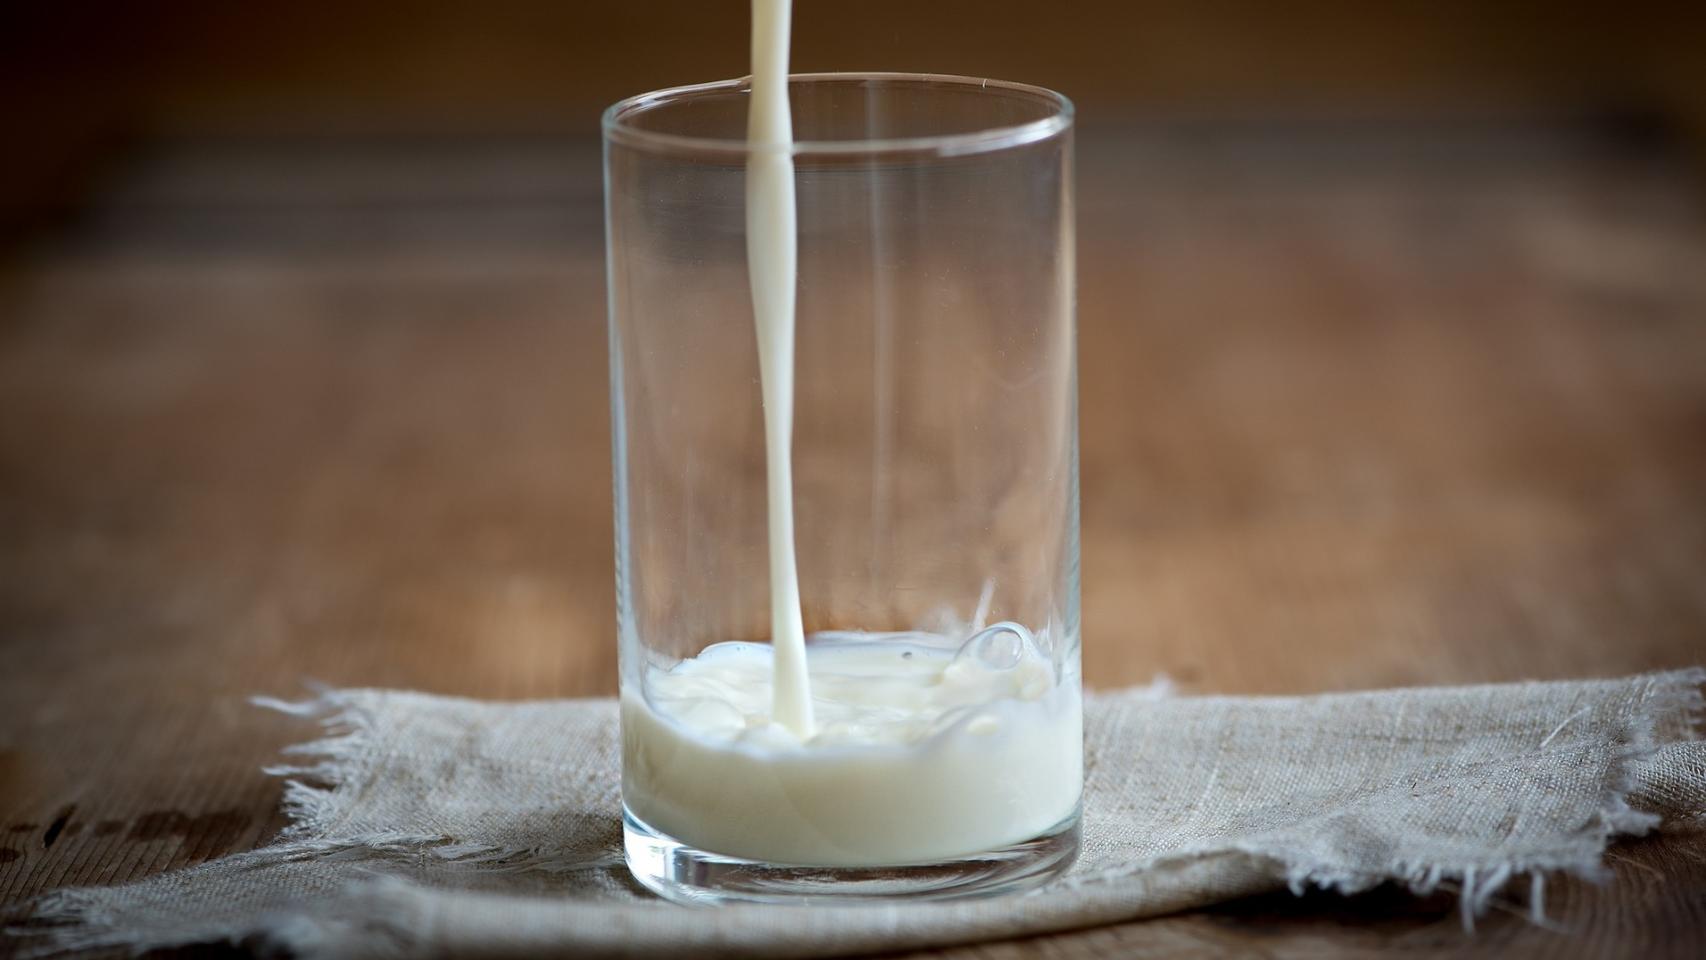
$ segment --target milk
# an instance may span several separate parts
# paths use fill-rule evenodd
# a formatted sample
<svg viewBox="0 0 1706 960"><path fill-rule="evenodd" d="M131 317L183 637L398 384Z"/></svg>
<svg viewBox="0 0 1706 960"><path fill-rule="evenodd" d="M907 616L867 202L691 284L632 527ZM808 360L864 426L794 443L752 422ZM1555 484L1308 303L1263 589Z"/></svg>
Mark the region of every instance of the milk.
<svg viewBox="0 0 1706 960"><path fill-rule="evenodd" d="M749 150L746 189L746 216L749 274L758 343L764 413L767 462L769 564L774 675L774 719L801 737L810 736L813 724L794 544L791 451L797 242L791 116L787 90L790 0L752 0L752 71L748 127Z"/></svg>
<svg viewBox="0 0 1706 960"><path fill-rule="evenodd" d="M797 236L787 72L790 7L788 0L753 0L746 222L750 285L755 317L766 440L772 643L720 643L670 667L648 666L639 688L626 684L621 699L624 805L647 827L707 852L774 863L854 867L921 863L993 851L1039 837L1076 814L1082 780L1081 700L1075 658L1059 654L1077 638L1038 637L1019 624L982 625L993 585L987 587L972 624L955 634L822 634L805 644L795 556L791 463Z"/></svg>
<svg viewBox="0 0 1706 960"><path fill-rule="evenodd" d="M1076 675L1059 682L1046 646L1017 625L1001 625L960 641L933 635L816 634L806 656L818 722L810 739L801 739L769 714L774 648L766 644L722 643L670 668L649 670L644 698L629 689L622 697L623 795L630 812L655 830L715 853L768 862L850 867L929 862L995 850L1040 836L1076 812L1082 775L1081 701Z"/></svg>

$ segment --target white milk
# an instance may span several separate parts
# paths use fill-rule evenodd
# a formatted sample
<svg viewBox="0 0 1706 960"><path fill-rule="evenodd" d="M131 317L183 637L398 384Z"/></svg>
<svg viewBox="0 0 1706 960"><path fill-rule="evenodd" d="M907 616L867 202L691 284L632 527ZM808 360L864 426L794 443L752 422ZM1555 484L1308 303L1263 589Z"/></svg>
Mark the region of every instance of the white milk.
<svg viewBox="0 0 1706 960"><path fill-rule="evenodd" d="M1001 625L974 636L959 651L945 638L921 634L877 638L861 634L816 635L807 656L818 721L816 734L804 742L770 715L772 648L765 644L723 643L667 670L653 668L646 677L646 700L629 690L622 699L623 797L631 812L655 830L710 851L753 860L829 866L863 866L932 861L993 850L1037 837L1073 814L1079 801L1082 770L1081 702L1076 675L1057 683L1051 659L1025 630Z"/></svg>
<svg viewBox="0 0 1706 960"><path fill-rule="evenodd" d="M790 8L788 0L754 0L747 189L748 258L757 332L766 435L773 645L724 642L666 670L650 667L640 692L625 688L622 699L623 801L647 826L706 851L769 862L837 866L918 863L990 851L1037 837L1072 815L1079 800L1082 772L1080 684L1076 674L1058 678L1051 657L1023 627L997 626L958 641L922 633L881 639L852 634L817 637L808 650L803 633L793 535L791 452L797 238L787 71Z"/></svg>
<svg viewBox="0 0 1706 960"><path fill-rule="evenodd" d="M774 719L802 737L811 735L813 724L794 544L791 453L797 241L791 116L787 91L790 0L752 0L752 75L748 125L749 151L746 188L749 277L757 331L766 435L769 553L774 654Z"/></svg>

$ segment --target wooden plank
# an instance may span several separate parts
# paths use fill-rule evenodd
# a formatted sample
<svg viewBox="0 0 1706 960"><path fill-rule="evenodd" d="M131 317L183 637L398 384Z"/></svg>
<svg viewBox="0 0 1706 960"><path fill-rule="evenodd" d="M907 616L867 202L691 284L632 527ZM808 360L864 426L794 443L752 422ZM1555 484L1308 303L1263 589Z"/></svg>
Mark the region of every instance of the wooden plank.
<svg viewBox="0 0 1706 960"><path fill-rule="evenodd" d="M187 145L149 155L69 233L2 267L0 294L0 903L70 884L120 882L256 846L278 830L278 785L258 768L303 733L300 723L247 707L249 694L292 695L306 678L501 698L614 692L606 382L595 152L551 141L315 146L257 142ZM1571 136L1283 140L1154 135L1087 136L1082 152L1081 331L1086 673L1097 686L1144 682L1163 671L1195 691L1276 692L1614 674L1700 662L1706 628L1705 286L1697 267L1706 245L1693 185L1663 161ZM1366 951L1682 955L1706 933L1706 845L1681 835L1620 847L1609 887L1559 881L1547 901L1557 933L1498 912L1466 939L1450 899L1274 897L1159 921L947 952L959 956L1354 954Z"/></svg>

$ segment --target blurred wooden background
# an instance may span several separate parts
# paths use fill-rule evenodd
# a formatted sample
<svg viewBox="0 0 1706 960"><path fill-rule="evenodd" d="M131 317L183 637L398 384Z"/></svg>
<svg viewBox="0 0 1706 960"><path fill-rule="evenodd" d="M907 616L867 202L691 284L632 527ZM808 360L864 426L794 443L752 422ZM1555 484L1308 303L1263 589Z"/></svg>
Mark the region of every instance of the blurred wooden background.
<svg viewBox="0 0 1706 960"><path fill-rule="evenodd" d="M278 785L258 768L305 734L298 722L250 709L250 693L293 694L305 678L505 698L605 694L614 691L609 465L596 111L638 89L744 72L743 4L429 3L9 5L0 34L9 148L0 153L6 251L0 258L0 904L63 885L117 882L263 843L279 828ZM1703 126L1699 11L1679 5L1351 4L866 4L854 10L801 0L797 67L959 70L1057 85L1082 101L1080 240L1085 672L1094 686L1141 683L1164 671L1190 691L1285 692L1623 673L1706 660L1706 219L1696 145ZM1697 835L1619 846L1610 887L1559 882L1548 897L1554 930L1499 912L1466 938L1449 897L1272 898L1160 921L957 952L958 956L1353 955L1377 948L1432 954L1694 956L1706 932L1706 858Z"/></svg>
<svg viewBox="0 0 1706 960"><path fill-rule="evenodd" d="M52 2L21 0L0 9L0 90L11 148L0 152L0 209L13 221L70 205L126 146L172 130L527 130L584 131L605 104L637 91L746 73L745 4L739 0L586 3L551 0L376 0L228 3L199 0ZM871 0L847 7L802 0L795 27L795 70L909 70L1003 77L1055 87L1077 98L1089 119L1158 112L1365 116L1434 113L1492 118L1612 111L1662 119L1699 141L1706 131L1706 6L1673 0L1627 2L1415 0L1370 4L1333 0L1270 3L1259 0L1082 0L1045 4L998 0Z"/></svg>

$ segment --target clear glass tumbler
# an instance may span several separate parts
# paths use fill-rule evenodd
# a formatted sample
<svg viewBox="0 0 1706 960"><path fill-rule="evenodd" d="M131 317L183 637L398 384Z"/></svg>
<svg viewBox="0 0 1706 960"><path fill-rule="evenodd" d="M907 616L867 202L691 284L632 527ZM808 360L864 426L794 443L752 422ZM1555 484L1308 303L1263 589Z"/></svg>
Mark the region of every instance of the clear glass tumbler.
<svg viewBox="0 0 1706 960"><path fill-rule="evenodd" d="M1082 771L1071 103L1041 88L958 76L823 73L792 76L798 261L793 467L799 586L820 727L803 743L775 734L766 688L743 698L725 688L743 681L710 665L762 661L770 630L765 432L746 245L745 164L748 85L743 79L649 93L614 104L603 117L627 863L638 880L671 899L787 901L820 897L956 896L1005 890L1058 873L1076 856ZM680 674L702 684L682 694Z"/></svg>

